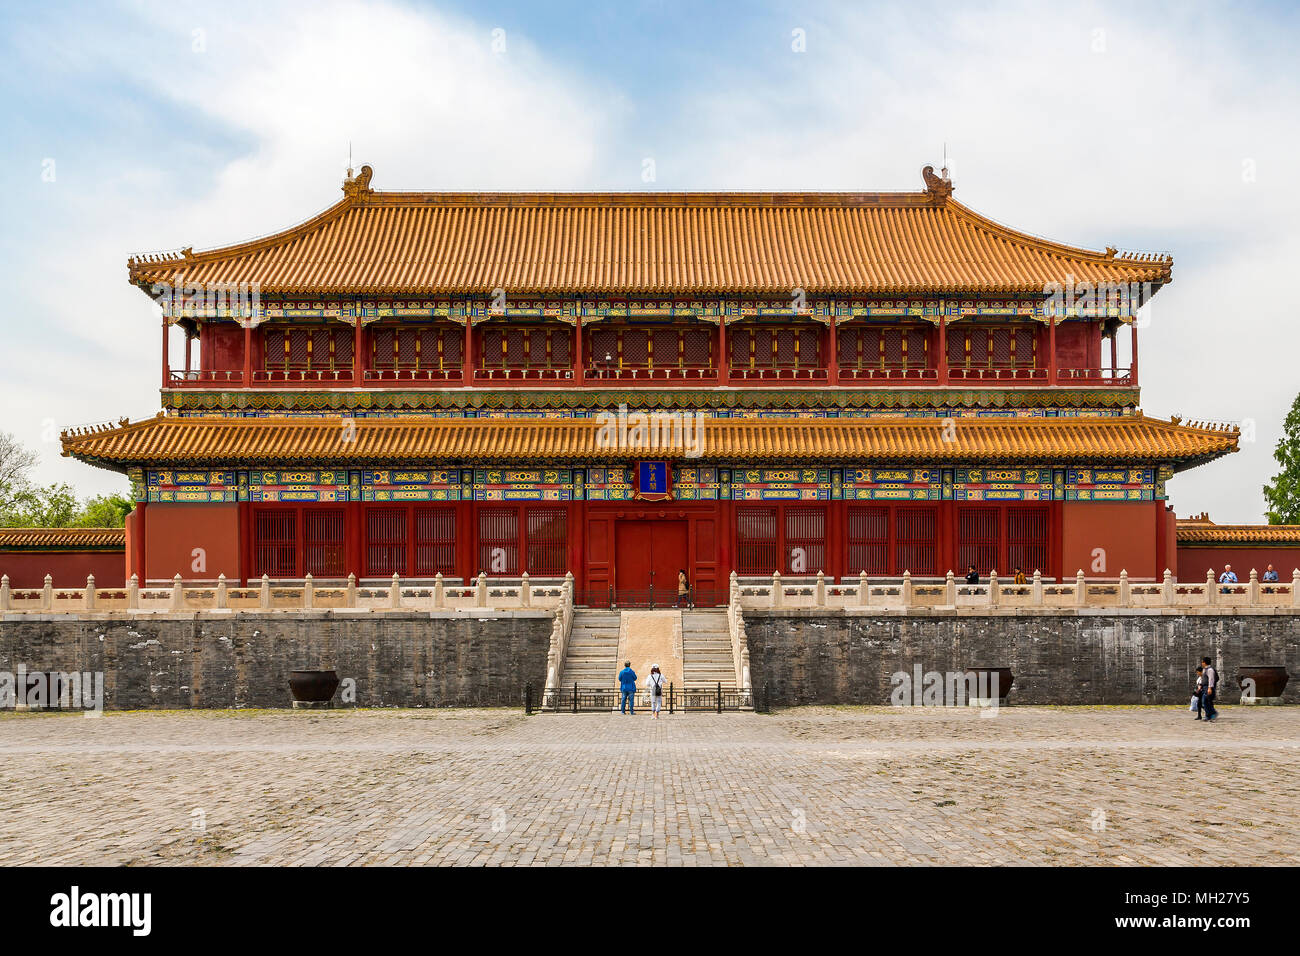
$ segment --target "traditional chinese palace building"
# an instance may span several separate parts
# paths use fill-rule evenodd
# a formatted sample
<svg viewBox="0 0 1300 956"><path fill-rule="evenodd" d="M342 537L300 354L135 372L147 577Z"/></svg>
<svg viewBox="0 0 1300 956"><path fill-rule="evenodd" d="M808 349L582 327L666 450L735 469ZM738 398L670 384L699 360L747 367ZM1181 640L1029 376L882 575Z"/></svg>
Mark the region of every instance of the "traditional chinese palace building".
<svg viewBox="0 0 1300 956"><path fill-rule="evenodd" d="M150 581L172 578L391 578L575 575L580 593L673 591L682 568L702 595L740 575L941 576L950 569L1067 576L1155 578L1176 564L1176 529L1166 485L1179 472L1236 450L1236 430L1152 419L1140 412L1136 323L1131 309L1053 307L1049 289L1114 286L1157 291L1172 279L1169 257L1081 250L1016 232L955 202L950 181L926 167L923 191L894 193L440 193L375 191L365 166L333 207L292 229L231 247L129 259L130 282L162 303L162 412L153 419L64 433L64 453L130 475L138 505L128 521L127 571ZM184 367L172 368L170 337L184 335Z"/></svg>

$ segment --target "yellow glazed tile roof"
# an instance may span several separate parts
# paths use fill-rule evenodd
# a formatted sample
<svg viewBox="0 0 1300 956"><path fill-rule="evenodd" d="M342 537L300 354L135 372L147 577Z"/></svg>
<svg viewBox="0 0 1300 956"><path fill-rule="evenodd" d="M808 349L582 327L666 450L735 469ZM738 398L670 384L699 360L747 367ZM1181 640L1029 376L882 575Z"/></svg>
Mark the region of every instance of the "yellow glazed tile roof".
<svg viewBox="0 0 1300 956"><path fill-rule="evenodd" d="M1178 544L1285 546L1290 545L1300 545L1300 525L1219 525L1209 520L1208 515L1186 519L1178 519L1176 529Z"/></svg>
<svg viewBox="0 0 1300 956"><path fill-rule="evenodd" d="M927 189L916 193L468 193L378 192L369 188L370 170L366 166L358 178L345 183L343 200L301 225L261 239L199 253L156 254L128 259L129 279L147 291L154 282L206 286L255 282L262 294L339 295L490 295L498 287L510 295L683 295L723 293L789 296L796 287L812 294L985 293L1041 292L1051 282L1166 284L1173 264L1167 256L1088 251L1040 239L1000 225L951 199L952 186L925 170Z"/></svg>
<svg viewBox="0 0 1300 956"><path fill-rule="evenodd" d="M579 464L663 458L752 464L847 463L984 464L1040 462L1092 464L1114 463L1169 463L1179 470L1237 450L1236 429L1176 424L1140 416L1048 419L901 419L704 419L698 439L699 456L684 454L682 438L661 427L656 439L632 450L610 441L599 419L449 419L413 417L379 419L159 417L138 422L63 433L63 454L119 470L132 465L223 464L242 466L279 464L458 463Z"/></svg>
<svg viewBox="0 0 1300 956"><path fill-rule="evenodd" d="M125 548L125 530L121 528L0 528L0 550L120 550Z"/></svg>

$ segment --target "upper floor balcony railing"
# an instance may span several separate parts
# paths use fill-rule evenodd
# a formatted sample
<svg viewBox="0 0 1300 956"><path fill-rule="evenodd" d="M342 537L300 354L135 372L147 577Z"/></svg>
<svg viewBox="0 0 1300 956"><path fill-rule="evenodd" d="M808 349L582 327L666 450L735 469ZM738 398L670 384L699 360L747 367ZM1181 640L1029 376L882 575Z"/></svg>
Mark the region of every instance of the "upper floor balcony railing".
<svg viewBox="0 0 1300 956"><path fill-rule="evenodd" d="M840 382L864 382L888 384L897 383L935 383L938 378L938 369L926 367L905 367L901 366L867 367L841 366L838 371Z"/></svg>
<svg viewBox="0 0 1300 956"><path fill-rule="evenodd" d="M667 381L716 381L718 373L717 369L710 366L674 366L670 365L656 366L614 366L606 364L601 364L584 369L584 375L591 382L618 382L623 384L644 381L662 382Z"/></svg>
<svg viewBox="0 0 1300 956"><path fill-rule="evenodd" d="M777 364L763 367L730 367L729 376L732 383L757 382L825 382L829 380L829 370L823 366L801 366Z"/></svg>
<svg viewBox="0 0 1300 956"><path fill-rule="evenodd" d="M444 367L440 368L407 368L363 369L363 381L368 385L391 383L434 382L448 382L459 383L463 378L463 370L459 367Z"/></svg>
<svg viewBox="0 0 1300 956"><path fill-rule="evenodd" d="M296 385L304 383L315 383L340 386L352 384L354 380L354 371L350 368L332 368L289 367L273 369L258 369L253 371L252 378L254 386L272 385Z"/></svg>
<svg viewBox="0 0 1300 956"><path fill-rule="evenodd" d="M1060 368L1057 373L1059 385L1067 385L1086 384L1090 386L1131 386L1135 384L1131 368Z"/></svg>
<svg viewBox="0 0 1300 956"><path fill-rule="evenodd" d="M1022 381L1026 382L1033 381L1044 383L1048 382L1049 374L1048 369L1024 367L985 367L967 368L958 367L949 369L949 381L1008 382Z"/></svg>

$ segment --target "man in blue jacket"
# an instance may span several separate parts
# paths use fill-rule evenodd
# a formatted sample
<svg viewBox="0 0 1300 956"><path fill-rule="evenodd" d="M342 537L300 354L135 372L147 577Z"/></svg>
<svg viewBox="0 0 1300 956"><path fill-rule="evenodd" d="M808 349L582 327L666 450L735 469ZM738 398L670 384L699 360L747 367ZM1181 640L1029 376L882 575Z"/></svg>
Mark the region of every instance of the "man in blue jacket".
<svg viewBox="0 0 1300 956"><path fill-rule="evenodd" d="M625 661L624 667L618 676L621 694L620 712L625 714L629 712L634 716L634 696L637 689L637 676L631 667L630 661Z"/></svg>

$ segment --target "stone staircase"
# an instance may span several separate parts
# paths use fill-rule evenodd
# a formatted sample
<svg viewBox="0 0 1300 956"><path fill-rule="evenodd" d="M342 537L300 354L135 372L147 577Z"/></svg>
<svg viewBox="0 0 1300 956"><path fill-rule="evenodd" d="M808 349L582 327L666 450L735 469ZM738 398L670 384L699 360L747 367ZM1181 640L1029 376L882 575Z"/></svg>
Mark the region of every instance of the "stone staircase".
<svg viewBox="0 0 1300 956"><path fill-rule="evenodd" d="M682 612L682 635L684 682L690 688L714 687L721 682L724 691L737 689L736 672L726 609L712 610L691 610Z"/></svg>
<svg viewBox="0 0 1300 956"><path fill-rule="evenodd" d="M621 616L619 611L575 609L573 625L560 677L561 686L572 687L576 682L581 688L612 689L617 688L617 675L622 663L618 658Z"/></svg>

